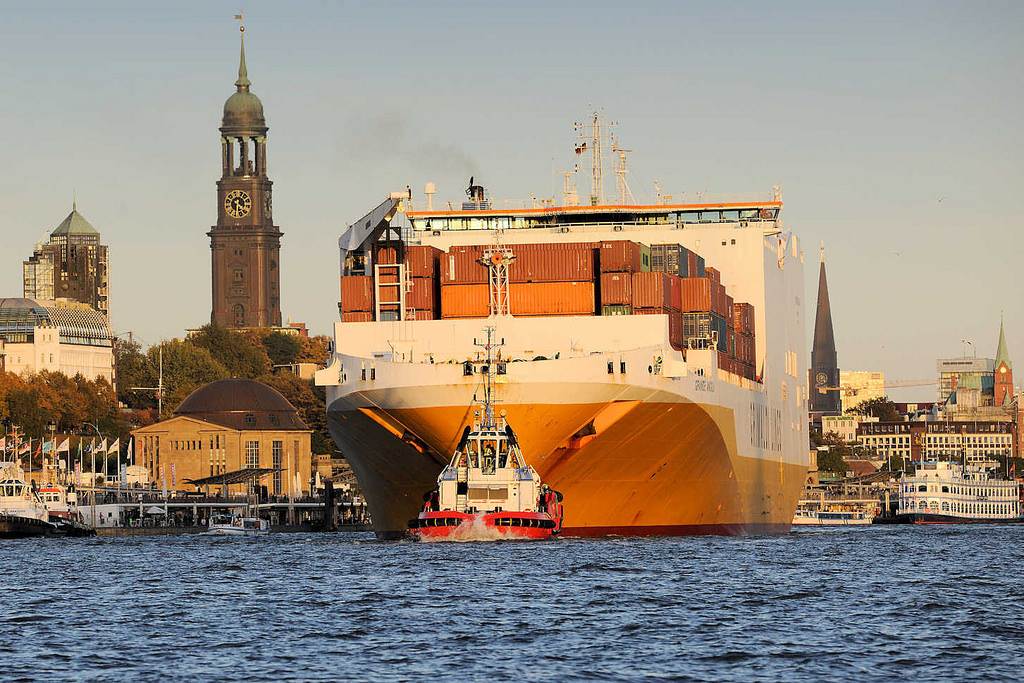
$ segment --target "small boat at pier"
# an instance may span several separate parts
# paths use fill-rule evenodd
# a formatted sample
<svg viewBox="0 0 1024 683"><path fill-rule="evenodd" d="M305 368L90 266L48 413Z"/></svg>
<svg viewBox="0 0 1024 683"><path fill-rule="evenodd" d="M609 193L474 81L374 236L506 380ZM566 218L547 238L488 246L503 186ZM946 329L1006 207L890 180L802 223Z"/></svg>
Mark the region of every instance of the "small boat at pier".
<svg viewBox="0 0 1024 683"><path fill-rule="evenodd" d="M485 540L506 538L545 539L560 533L562 524L562 494L543 484L537 472L524 458L513 430L506 422L504 410L496 417L493 410L491 380L494 364L490 354L496 346L490 339L494 329L489 326L485 347L488 353L488 365L485 374L485 397L481 408L474 411L474 423L465 427L462 437L449 463L438 476L437 488L424 495L425 504L418 517L409 521L409 530L418 540Z"/></svg>
<svg viewBox="0 0 1024 683"><path fill-rule="evenodd" d="M56 526L50 522L47 509L31 485L11 472L7 472L5 477L0 482L0 538L19 538L49 536L56 534Z"/></svg>
<svg viewBox="0 0 1024 683"><path fill-rule="evenodd" d="M798 508L795 512L792 524L796 526L833 526L866 525L872 524L872 516L862 510L842 509L828 509L822 510L814 509Z"/></svg>
<svg viewBox="0 0 1024 683"><path fill-rule="evenodd" d="M210 517L208 531L204 534L211 535L242 536L262 536L269 534L269 522L265 519L249 517L243 517L231 514L217 514Z"/></svg>
<svg viewBox="0 0 1024 683"><path fill-rule="evenodd" d="M77 494L73 488L62 486L58 484L46 484L38 492L39 497L47 509L49 521L56 526L56 534L66 536L96 536L96 530L87 524L77 505Z"/></svg>

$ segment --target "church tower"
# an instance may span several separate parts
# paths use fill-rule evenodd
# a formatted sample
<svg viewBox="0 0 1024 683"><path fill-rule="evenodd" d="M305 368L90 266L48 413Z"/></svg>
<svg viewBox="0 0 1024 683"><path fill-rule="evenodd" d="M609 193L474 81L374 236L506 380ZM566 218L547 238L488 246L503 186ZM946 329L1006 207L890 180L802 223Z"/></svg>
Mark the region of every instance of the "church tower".
<svg viewBox="0 0 1024 683"><path fill-rule="evenodd" d="M994 365L994 405L998 406L1009 405L1013 398L1013 386L1012 363L1009 359L1002 320L1001 319L999 337Z"/></svg>
<svg viewBox="0 0 1024 683"><path fill-rule="evenodd" d="M816 313L809 382L810 394L810 413L816 422L823 415L841 415L840 376L838 367L825 268L824 249L822 247Z"/></svg>
<svg viewBox="0 0 1024 683"><path fill-rule="evenodd" d="M266 134L268 130L259 98L251 92L246 67L244 45L244 26L241 26L241 50L236 92L229 97L224 106L221 133L222 157L222 177L217 183L218 212L217 223L208 234L211 240L212 260L212 303L211 322L234 328L281 326L279 253L281 232L272 222L272 183L267 176Z"/></svg>

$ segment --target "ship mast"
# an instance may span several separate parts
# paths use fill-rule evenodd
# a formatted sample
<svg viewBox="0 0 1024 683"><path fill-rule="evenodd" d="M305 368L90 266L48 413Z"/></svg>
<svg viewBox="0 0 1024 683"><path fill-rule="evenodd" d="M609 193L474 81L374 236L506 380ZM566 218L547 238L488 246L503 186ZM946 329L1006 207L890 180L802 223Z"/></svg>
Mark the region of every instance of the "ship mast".
<svg viewBox="0 0 1024 683"><path fill-rule="evenodd" d="M488 325L485 329L487 336L486 342L479 342L474 338L474 345L485 349L487 354L486 369L484 373L484 399L482 403L484 411L481 427L485 429L498 429L494 414L493 407L494 400L492 392L492 378L495 370L494 365L493 351L504 345L504 339L496 343L493 338L496 328L492 325Z"/></svg>
<svg viewBox="0 0 1024 683"><path fill-rule="evenodd" d="M603 186L603 154L605 129L610 129L616 125L614 122L602 122L599 112L594 112L590 123L584 123L578 122L574 124L574 129L580 137L575 148L577 156L589 151L591 155L592 166L590 205L599 205L604 203Z"/></svg>

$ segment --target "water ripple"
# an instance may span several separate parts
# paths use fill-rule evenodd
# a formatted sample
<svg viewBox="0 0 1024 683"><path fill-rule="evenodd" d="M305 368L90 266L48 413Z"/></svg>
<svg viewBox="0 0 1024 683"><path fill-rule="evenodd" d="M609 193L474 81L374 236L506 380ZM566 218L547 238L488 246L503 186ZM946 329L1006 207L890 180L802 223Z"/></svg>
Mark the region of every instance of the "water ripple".
<svg viewBox="0 0 1024 683"><path fill-rule="evenodd" d="M1024 628L1024 587L1013 577L1024 559L1024 527L915 528L874 527L861 529L811 529L780 537L563 539L540 543L382 543L367 534L273 535L260 541L185 536L7 541L0 544L0 573L6 606L0 621L0 655L4 680L303 680L752 681L895 678L985 680L1016 680L1024 662L1017 643Z"/></svg>

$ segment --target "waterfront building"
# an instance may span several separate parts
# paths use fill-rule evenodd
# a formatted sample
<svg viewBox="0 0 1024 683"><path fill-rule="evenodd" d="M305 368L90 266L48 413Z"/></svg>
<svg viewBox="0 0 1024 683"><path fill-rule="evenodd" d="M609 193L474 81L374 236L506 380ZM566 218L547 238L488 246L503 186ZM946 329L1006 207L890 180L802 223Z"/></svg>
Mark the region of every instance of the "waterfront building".
<svg viewBox="0 0 1024 683"><path fill-rule="evenodd" d="M894 457L898 459L910 461L914 459L915 424L919 433L921 423L903 422L883 422L874 421L859 423L857 430L857 440L864 448L873 449L884 461ZM916 442L920 443L919 436Z"/></svg>
<svg viewBox="0 0 1024 683"><path fill-rule="evenodd" d="M297 411L279 392L264 384L249 379L225 379L206 384L189 395L174 412L174 417L133 431L136 447L136 462L146 468L150 480L160 486L164 480L169 489L189 488L188 482L247 469L268 468L272 470L259 480L270 495L309 494L312 469L311 432L298 415Z"/></svg>
<svg viewBox="0 0 1024 683"><path fill-rule="evenodd" d="M937 370L939 374L939 401L956 419L1010 419L1006 412L1012 406L1014 394L1012 367L1005 336L1004 326L1001 319L995 358L966 357L937 360Z"/></svg>
<svg viewBox="0 0 1024 683"><path fill-rule="evenodd" d="M23 296L27 299L49 300L64 299L87 304L109 319L109 271L108 248L100 243L100 234L77 210L76 201L71 212L48 236L48 241L37 244L31 257L23 263Z"/></svg>
<svg viewBox="0 0 1024 683"><path fill-rule="evenodd" d="M809 410L812 422L819 422L822 415L841 415L841 386L830 307L825 267L824 248L821 249L821 256L815 325L808 385L810 389Z"/></svg>
<svg viewBox="0 0 1024 683"><path fill-rule="evenodd" d="M1007 458L1012 456L1016 448L1015 430L1012 423L1006 420L973 420L969 421L944 420L938 421L864 422L857 427L857 440L862 446L874 449L882 459L893 457L917 462L966 459L967 464L1005 464Z"/></svg>
<svg viewBox="0 0 1024 683"><path fill-rule="evenodd" d="M842 415L840 416L824 416L821 418L822 424L821 434L825 435L831 433L835 433L846 443L857 442L857 428L859 423L862 419L873 420L877 418L864 418L854 415Z"/></svg>
<svg viewBox="0 0 1024 683"><path fill-rule="evenodd" d="M221 127L222 177L217 183L218 212L217 223L210 231L212 266L212 301L211 322L232 328L281 327L279 254L281 233L272 221L272 184L267 175L267 127L260 99L250 91L251 83L247 76L243 33L236 91L225 102Z"/></svg>
<svg viewBox="0 0 1024 683"><path fill-rule="evenodd" d="M867 371L840 371L840 385L843 389L839 392L841 400L841 409L844 414L849 410L868 400L885 397L885 380L883 372Z"/></svg>
<svg viewBox="0 0 1024 683"><path fill-rule="evenodd" d="M37 300L25 298L2 298L0 302L0 337L3 341L4 367L8 372L32 374L43 370L62 373L70 377L80 374L89 379L102 378L114 385L113 335L106 317L85 303L63 300Z"/></svg>

